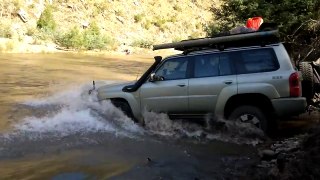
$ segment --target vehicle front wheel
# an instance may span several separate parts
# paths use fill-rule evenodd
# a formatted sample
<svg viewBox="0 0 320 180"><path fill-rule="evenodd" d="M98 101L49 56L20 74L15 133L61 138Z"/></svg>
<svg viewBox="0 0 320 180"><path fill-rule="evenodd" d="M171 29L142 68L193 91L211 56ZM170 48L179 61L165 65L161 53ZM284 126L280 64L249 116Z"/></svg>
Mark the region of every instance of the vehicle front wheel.
<svg viewBox="0 0 320 180"><path fill-rule="evenodd" d="M264 113L257 107L248 105L243 105L245 106L240 106L235 109L230 115L228 119L233 120L237 120L235 121L246 123L250 123L254 125L262 130L266 133L268 128L268 124L267 119Z"/></svg>
<svg viewBox="0 0 320 180"><path fill-rule="evenodd" d="M136 121L134 117L130 106L127 102L119 100L111 100L111 102L115 107L119 109L127 116L135 121Z"/></svg>

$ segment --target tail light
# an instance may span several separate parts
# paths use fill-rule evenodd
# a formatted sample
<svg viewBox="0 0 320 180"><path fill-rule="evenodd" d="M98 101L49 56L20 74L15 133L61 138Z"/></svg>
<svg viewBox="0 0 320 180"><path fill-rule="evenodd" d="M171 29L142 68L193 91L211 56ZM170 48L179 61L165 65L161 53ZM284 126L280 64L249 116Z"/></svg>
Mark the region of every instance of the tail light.
<svg viewBox="0 0 320 180"><path fill-rule="evenodd" d="M292 73L289 78L290 93L290 97L300 97L301 95L301 87L299 77L299 73L297 72L293 73Z"/></svg>

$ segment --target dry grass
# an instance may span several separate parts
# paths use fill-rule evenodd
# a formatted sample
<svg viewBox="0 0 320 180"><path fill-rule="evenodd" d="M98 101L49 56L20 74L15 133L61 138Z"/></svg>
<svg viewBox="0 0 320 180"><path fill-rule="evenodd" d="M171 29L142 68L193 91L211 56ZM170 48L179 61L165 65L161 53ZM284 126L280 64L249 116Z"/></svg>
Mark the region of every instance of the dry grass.
<svg viewBox="0 0 320 180"><path fill-rule="evenodd" d="M111 46L117 46L122 44L131 45L136 45L140 46L138 42L145 42L153 44L176 41L182 39L201 37L206 35L203 27L212 20L212 14L209 9L217 1L207 0L188 1L182 0L153 0L147 1L125 0L110 1L102 0L88 0L84 1L74 0L57 0L52 4L53 10L53 17L57 25L56 31L60 34L68 32L74 27L80 27L83 22L97 22L102 34L105 36L113 37L115 44ZM44 37L42 33L36 30L38 17L48 4L41 5L34 1L30 4L26 4L26 1L18 0L0 0L1 9L0 14L1 21L10 21L12 26L13 22L22 26L17 31L21 34L32 36L35 38L40 37ZM27 23L23 23L16 14L19 8L23 8L28 14L29 20ZM4 33L0 31L0 36Z"/></svg>

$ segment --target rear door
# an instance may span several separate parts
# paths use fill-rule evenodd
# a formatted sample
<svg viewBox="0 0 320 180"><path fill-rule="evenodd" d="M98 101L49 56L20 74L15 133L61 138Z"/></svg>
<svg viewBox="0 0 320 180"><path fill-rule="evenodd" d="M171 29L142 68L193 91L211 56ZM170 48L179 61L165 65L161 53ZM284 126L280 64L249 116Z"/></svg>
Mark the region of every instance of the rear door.
<svg viewBox="0 0 320 180"><path fill-rule="evenodd" d="M175 113L182 113L188 111L188 90L189 82L188 78L189 70L189 58L186 56L167 60L156 70L155 74L164 78L165 79L161 81L151 82L148 81L141 86L140 95L141 103L141 107L145 110L158 112Z"/></svg>
<svg viewBox="0 0 320 180"><path fill-rule="evenodd" d="M200 114L209 113L213 113L215 111L218 98L223 89L230 86L234 86L235 87L230 89L235 92L229 92L236 94L237 92L237 77L235 74L235 68L232 62L232 58L226 53L218 53L214 54L210 54L200 55L194 56L193 60L194 66L193 78L189 79L189 108L190 112Z"/></svg>

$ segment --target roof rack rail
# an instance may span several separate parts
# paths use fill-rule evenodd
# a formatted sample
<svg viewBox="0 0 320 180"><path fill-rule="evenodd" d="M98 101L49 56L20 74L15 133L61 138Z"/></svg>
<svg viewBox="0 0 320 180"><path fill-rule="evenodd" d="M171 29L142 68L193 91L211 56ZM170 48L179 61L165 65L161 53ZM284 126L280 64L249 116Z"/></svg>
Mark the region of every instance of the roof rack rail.
<svg viewBox="0 0 320 180"><path fill-rule="evenodd" d="M266 46L264 45L279 43L279 34L277 29L275 30L271 30L259 31L244 33L234 34L230 34L222 36L214 37L201 38L197 39L185 40L179 42L162 44L156 45L153 46L153 50L168 49L173 48L176 50L184 51L186 53L193 51L201 50L206 49L214 49L223 50L227 48L234 47L252 46L257 45Z"/></svg>

